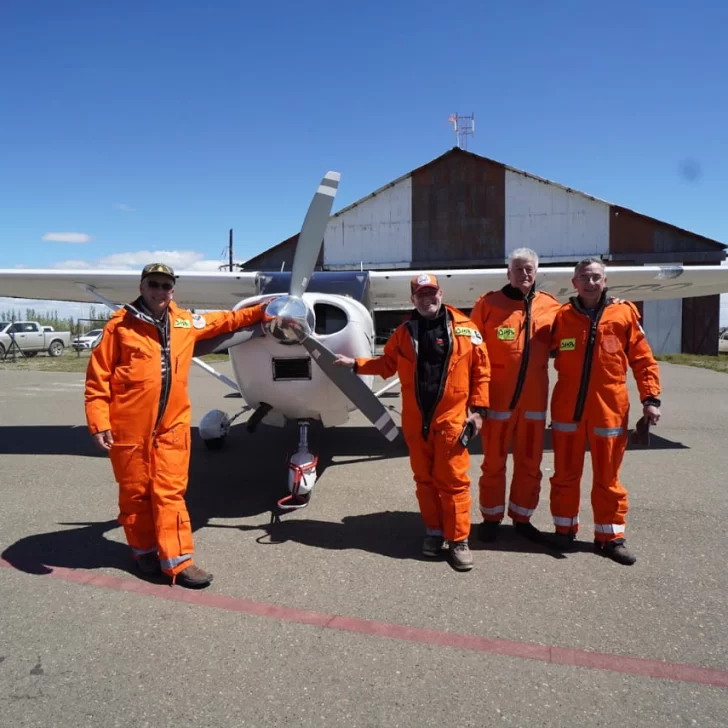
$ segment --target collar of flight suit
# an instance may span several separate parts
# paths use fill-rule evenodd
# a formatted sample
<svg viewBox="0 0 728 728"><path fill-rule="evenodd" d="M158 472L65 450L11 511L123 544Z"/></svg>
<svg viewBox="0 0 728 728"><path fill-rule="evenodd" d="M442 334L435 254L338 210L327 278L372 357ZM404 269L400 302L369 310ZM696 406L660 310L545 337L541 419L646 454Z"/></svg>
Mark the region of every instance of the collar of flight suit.
<svg viewBox="0 0 728 728"><path fill-rule="evenodd" d="M612 303L612 302L608 296L608 288L605 287L595 309L590 309L593 311L600 311L604 308ZM590 315L589 310L583 306L578 296L572 296L569 300L575 310L586 315Z"/></svg>
<svg viewBox="0 0 728 728"><path fill-rule="evenodd" d="M506 297L510 299L523 301L534 297L536 293L536 284L535 282L525 295L517 288L508 283L501 290Z"/></svg>

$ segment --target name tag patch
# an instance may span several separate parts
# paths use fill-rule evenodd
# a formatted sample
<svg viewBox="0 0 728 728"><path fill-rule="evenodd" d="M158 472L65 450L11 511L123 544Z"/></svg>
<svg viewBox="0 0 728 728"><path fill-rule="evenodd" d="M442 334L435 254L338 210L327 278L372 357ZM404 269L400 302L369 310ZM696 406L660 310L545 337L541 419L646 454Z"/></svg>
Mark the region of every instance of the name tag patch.
<svg viewBox="0 0 728 728"><path fill-rule="evenodd" d="M483 341L482 337L478 329L461 326L456 326L454 330L455 335L465 336L469 336L472 344L476 345L480 345Z"/></svg>
<svg viewBox="0 0 728 728"><path fill-rule="evenodd" d="M561 339L560 344L559 351L572 351L576 349L576 338L568 338L566 339Z"/></svg>
<svg viewBox="0 0 728 728"><path fill-rule="evenodd" d="M502 327L497 329L497 336L498 340L505 341L511 341L515 340L516 336L515 329Z"/></svg>
<svg viewBox="0 0 728 728"><path fill-rule="evenodd" d="M190 323L187 319L177 318L174 322L173 327L176 328L184 328L189 329L190 327Z"/></svg>

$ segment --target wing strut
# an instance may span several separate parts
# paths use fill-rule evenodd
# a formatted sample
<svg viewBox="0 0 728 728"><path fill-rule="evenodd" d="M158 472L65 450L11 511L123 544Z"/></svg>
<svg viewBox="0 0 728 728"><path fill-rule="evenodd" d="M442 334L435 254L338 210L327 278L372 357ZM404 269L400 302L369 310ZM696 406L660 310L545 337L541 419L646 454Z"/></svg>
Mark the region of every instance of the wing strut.
<svg viewBox="0 0 728 728"><path fill-rule="evenodd" d="M242 395L238 386L235 382L197 357L193 357L192 361L199 367L233 389L237 392ZM83 283L77 284L90 295L95 298L101 303L106 305L114 311L118 310L121 306L112 302L94 289L91 285Z"/></svg>

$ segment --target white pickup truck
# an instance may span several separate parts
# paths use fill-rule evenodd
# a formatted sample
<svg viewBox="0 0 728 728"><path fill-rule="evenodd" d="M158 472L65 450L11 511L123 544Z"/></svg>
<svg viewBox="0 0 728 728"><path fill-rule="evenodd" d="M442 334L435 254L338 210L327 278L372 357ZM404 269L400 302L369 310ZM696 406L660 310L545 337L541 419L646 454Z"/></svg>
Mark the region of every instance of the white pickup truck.
<svg viewBox="0 0 728 728"><path fill-rule="evenodd" d="M19 322L0 322L0 359L4 359L10 350L13 337L18 348L26 355L35 356L38 352L47 351L50 356L57 357L62 355L65 348L71 346L71 332L47 331L45 327L36 322L23 321Z"/></svg>

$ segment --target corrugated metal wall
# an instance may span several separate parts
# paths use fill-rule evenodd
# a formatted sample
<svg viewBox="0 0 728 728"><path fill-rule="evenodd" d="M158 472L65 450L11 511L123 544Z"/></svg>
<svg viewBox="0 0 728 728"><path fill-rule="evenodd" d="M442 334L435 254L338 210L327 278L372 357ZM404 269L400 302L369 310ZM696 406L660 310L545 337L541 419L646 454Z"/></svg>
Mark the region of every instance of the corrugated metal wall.
<svg viewBox="0 0 728 728"><path fill-rule="evenodd" d="M718 262L724 257L720 245L699 235L688 232L621 207L610 206L609 251L615 260L638 263L655 262L665 263L680 262L687 263Z"/></svg>
<svg viewBox="0 0 728 728"><path fill-rule="evenodd" d="M609 205L583 195L511 170L505 170L505 231L506 249L509 251L517 247L528 247L536 251L544 262L574 261L589 256L599 256L609 252Z"/></svg>
<svg viewBox="0 0 728 728"><path fill-rule="evenodd" d="M682 317L682 337L681 349L683 353L718 356L718 350L720 295L713 295L694 298L683 298Z"/></svg>
<svg viewBox="0 0 728 728"><path fill-rule="evenodd" d="M643 318L642 324L651 348L654 354L667 354L680 353L682 346L682 299L677 299L656 301L645 301L642 306Z"/></svg>
<svg viewBox="0 0 728 728"><path fill-rule="evenodd" d="M412 173L412 260L415 267L422 265L460 266L502 263L505 257L505 168L495 162L466 153L454 153L442 157Z"/></svg>
<svg viewBox="0 0 728 728"><path fill-rule="evenodd" d="M412 259L412 179L408 177L351 207L343 211L330 220L324 239L324 264L330 268L358 266L363 263L364 267L408 267Z"/></svg>

